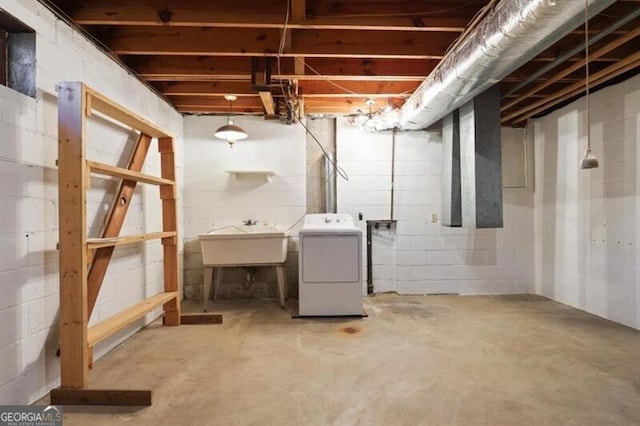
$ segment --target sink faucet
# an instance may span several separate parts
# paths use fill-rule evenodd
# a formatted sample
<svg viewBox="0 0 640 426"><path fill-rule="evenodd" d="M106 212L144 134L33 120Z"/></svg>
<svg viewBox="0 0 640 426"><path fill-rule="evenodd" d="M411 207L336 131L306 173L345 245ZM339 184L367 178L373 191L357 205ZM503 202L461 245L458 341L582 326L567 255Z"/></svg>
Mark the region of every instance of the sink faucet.
<svg viewBox="0 0 640 426"><path fill-rule="evenodd" d="M251 226L256 225L258 221L256 220L248 219L243 221L243 225L247 226Z"/></svg>

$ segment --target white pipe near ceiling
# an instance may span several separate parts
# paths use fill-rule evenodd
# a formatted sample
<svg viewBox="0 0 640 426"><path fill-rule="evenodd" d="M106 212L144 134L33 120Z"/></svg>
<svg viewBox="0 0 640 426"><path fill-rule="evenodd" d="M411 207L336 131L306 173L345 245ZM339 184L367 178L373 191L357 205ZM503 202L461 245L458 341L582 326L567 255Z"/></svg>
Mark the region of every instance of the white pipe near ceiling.
<svg viewBox="0 0 640 426"><path fill-rule="evenodd" d="M502 0L470 34L465 41L447 55L407 101L401 109L400 128L411 130L426 128L498 82L548 48L584 22L584 0ZM615 2L615 0L589 0L589 16L594 16Z"/></svg>

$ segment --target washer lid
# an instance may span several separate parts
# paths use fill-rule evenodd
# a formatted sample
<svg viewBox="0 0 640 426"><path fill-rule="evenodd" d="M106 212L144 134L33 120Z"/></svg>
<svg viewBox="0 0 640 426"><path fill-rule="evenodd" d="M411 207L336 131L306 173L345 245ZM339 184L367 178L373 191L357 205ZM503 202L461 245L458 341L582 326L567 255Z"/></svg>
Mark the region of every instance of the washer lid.
<svg viewBox="0 0 640 426"><path fill-rule="evenodd" d="M305 216L303 225L300 231L302 233L307 233L311 232L315 233L326 232L336 232L361 233L361 230L357 227L356 227L350 214L332 214L310 214Z"/></svg>

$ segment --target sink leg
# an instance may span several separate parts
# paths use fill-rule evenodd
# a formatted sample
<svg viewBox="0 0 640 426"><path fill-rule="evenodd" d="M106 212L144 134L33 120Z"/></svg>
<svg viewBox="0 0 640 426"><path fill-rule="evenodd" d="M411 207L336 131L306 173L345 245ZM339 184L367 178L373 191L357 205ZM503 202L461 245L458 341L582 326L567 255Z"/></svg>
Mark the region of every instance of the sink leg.
<svg viewBox="0 0 640 426"><path fill-rule="evenodd" d="M206 312L210 294L212 278L213 268L209 267L204 267L204 286L203 293L204 291L203 300L203 311Z"/></svg>
<svg viewBox="0 0 640 426"><path fill-rule="evenodd" d="M276 265L276 271L277 277L280 302L283 309L285 308L285 301L287 290L286 286L285 273L284 265Z"/></svg>
<svg viewBox="0 0 640 426"><path fill-rule="evenodd" d="M220 287L222 273L222 269L221 267L212 268L214 269L214 279L215 279L213 295L214 302L218 301L217 300L217 297L218 291Z"/></svg>

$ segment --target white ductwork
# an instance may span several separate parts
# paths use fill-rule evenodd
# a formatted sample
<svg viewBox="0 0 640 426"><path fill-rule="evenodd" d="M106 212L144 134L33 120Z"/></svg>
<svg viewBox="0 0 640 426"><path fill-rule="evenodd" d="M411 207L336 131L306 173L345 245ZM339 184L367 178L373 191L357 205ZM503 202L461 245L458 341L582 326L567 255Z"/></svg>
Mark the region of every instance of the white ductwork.
<svg viewBox="0 0 640 426"><path fill-rule="evenodd" d="M426 128L498 82L552 45L584 22L585 0L503 0L487 16L457 49L448 53L441 62L406 102L401 111L400 128L409 130ZM589 0L589 15L594 16L615 2L615 0Z"/></svg>

